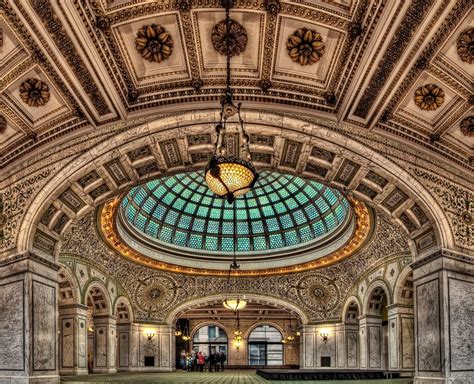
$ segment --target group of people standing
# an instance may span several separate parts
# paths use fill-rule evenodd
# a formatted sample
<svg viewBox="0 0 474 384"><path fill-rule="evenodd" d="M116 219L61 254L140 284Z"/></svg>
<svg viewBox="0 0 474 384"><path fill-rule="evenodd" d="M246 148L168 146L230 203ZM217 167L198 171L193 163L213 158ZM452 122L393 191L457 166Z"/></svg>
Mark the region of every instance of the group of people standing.
<svg viewBox="0 0 474 384"><path fill-rule="evenodd" d="M224 366L226 359L226 354L223 352L216 352L212 353L208 356L200 351L194 351L194 350L190 353L183 350L181 352L180 363L181 369L188 371L201 371L199 372L207 371L211 372L216 371L224 371Z"/></svg>

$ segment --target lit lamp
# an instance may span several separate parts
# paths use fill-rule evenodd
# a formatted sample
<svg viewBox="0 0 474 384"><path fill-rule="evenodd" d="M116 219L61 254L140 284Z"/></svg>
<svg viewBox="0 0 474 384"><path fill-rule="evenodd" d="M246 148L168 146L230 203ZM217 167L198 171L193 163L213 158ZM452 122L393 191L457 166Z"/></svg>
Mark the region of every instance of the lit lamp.
<svg viewBox="0 0 474 384"><path fill-rule="evenodd" d="M223 302L224 307L230 310L237 311L241 310L245 308L247 303L244 299L236 298L238 299L230 299L226 298Z"/></svg>
<svg viewBox="0 0 474 384"><path fill-rule="evenodd" d="M146 335L149 341L150 339L150 342L155 335L155 333L153 331L149 330L147 332L146 330Z"/></svg>
<svg viewBox="0 0 474 384"><path fill-rule="evenodd" d="M230 87L231 76L230 67L230 59L232 55L232 50L235 43L235 38L232 31L232 21L229 15L229 10L233 5L233 1L225 1L223 4L226 10L226 32L223 38L223 45L226 49L226 60L227 64L226 71L227 76L226 89L221 101L221 118L220 122L216 127L217 139L215 143L215 151L205 170L205 180L211 190L217 195L226 199L231 205L236 197L244 194L251 190L257 180L258 175L252 163L249 148L249 136L245 133L243 121L240 112L240 102L236 107L233 103L232 96L232 91ZM240 158L240 152L230 157L226 152L226 146L223 142L227 119L237 114L239 121L239 131L240 139L242 143L240 151L244 158Z"/></svg>
<svg viewBox="0 0 474 384"><path fill-rule="evenodd" d="M324 329L320 331L320 335L324 342L325 340L325 343L328 339L329 333L329 331Z"/></svg>
<svg viewBox="0 0 474 384"><path fill-rule="evenodd" d="M178 322L175 328L175 336L181 336L182 334L182 332L179 324Z"/></svg>

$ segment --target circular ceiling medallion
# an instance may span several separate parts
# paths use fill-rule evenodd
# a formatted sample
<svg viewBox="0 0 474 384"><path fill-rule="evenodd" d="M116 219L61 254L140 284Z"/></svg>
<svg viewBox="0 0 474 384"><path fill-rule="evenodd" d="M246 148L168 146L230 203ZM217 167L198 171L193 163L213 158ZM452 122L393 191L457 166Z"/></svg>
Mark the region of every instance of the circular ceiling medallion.
<svg viewBox="0 0 474 384"><path fill-rule="evenodd" d="M415 91L414 100L415 104L422 110L429 111L434 111L443 104L444 100L444 92L440 87L435 84L429 84L420 87Z"/></svg>
<svg viewBox="0 0 474 384"><path fill-rule="evenodd" d="M140 309L147 312L155 312L168 306L174 300L176 293L175 285L172 280L163 276L153 276L141 282L142 284L138 285L135 291L135 301Z"/></svg>
<svg viewBox="0 0 474 384"><path fill-rule="evenodd" d="M457 50L458 54L462 61L466 62L470 64L474 61L474 28L470 28L459 35L457 42Z"/></svg>
<svg viewBox="0 0 474 384"><path fill-rule="evenodd" d="M245 49L248 41L247 32L243 26L230 18L230 25L229 29L225 20L221 21L213 27L211 34L211 39L214 49L222 55L226 56L228 51L230 53L230 57L237 56L241 54Z"/></svg>
<svg viewBox="0 0 474 384"><path fill-rule="evenodd" d="M20 96L25 103L30 106L35 107L43 106L49 101L50 97L50 93L48 85L44 82L38 79L30 78L21 83L19 91L20 91Z"/></svg>
<svg viewBox="0 0 474 384"><path fill-rule="evenodd" d="M160 25L152 24L150 25L145 25L137 32L137 36L135 40L137 50L143 58L151 62L157 62L159 63L169 58L171 54L174 43L169 33Z"/></svg>
<svg viewBox="0 0 474 384"><path fill-rule="evenodd" d="M474 136L474 116L468 116L461 121L460 126L461 131L464 136L470 137Z"/></svg>
<svg viewBox="0 0 474 384"><path fill-rule="evenodd" d="M270 274L288 272L320 267L349 256L359 248L368 236L371 227L368 209L362 202L355 200L350 201L339 192L315 181L273 171L261 171L259 180L252 191L240 197L231 205L209 191L201 171L182 173L153 180L133 188L125 195L106 203L101 211L100 226L103 239L114 249L124 256L141 263L161 269L197 274L203 273L226 274L235 252L242 274L250 275L259 273Z"/></svg>
<svg viewBox="0 0 474 384"><path fill-rule="evenodd" d="M293 34L288 37L287 46L288 54L292 61L296 62L302 65L311 65L319 61L325 51L325 44L322 40L322 35L314 30L303 28L298 28Z"/></svg>
<svg viewBox="0 0 474 384"><path fill-rule="evenodd" d="M340 303L340 293L338 288L334 281L321 275L317 274L308 276L302 280L299 284L298 294L301 300L311 306L316 310L322 312L328 312L334 309Z"/></svg>

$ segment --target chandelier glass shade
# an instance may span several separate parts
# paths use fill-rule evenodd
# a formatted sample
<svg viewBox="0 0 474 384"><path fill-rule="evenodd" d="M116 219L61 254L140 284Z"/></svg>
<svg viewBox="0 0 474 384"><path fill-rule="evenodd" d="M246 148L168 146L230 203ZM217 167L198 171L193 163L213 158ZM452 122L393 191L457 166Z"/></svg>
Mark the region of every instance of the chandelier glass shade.
<svg viewBox="0 0 474 384"><path fill-rule="evenodd" d="M246 306L247 305L247 301L243 299L239 298L232 299L230 298L226 298L223 302L223 306L227 309L235 311L243 310Z"/></svg>
<svg viewBox="0 0 474 384"><path fill-rule="evenodd" d="M215 144L215 150L205 170L205 179L208 186L216 195L227 199L228 203L232 204L237 196L243 195L252 189L258 177L258 175L251 161L251 157L249 149L249 144L250 136L245 133L244 124L240 112L241 102L237 106L233 102L233 92L230 85L231 83L230 60L232 55L232 48L235 44L235 38L232 32L232 21L229 14L230 9L233 5L233 1L225 1L221 3L225 7L226 13L226 31L223 37L223 46L225 47L226 61L226 88L223 96L221 100L221 108L220 121L216 128L217 138ZM225 140L227 121L235 115L238 117L237 132L239 145L232 149L232 153L228 153L228 149Z"/></svg>

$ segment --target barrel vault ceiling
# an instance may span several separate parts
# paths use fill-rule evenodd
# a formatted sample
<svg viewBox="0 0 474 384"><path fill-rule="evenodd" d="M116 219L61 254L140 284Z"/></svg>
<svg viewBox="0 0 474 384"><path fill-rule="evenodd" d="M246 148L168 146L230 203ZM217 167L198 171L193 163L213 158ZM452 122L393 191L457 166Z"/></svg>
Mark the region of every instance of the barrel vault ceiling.
<svg viewBox="0 0 474 384"><path fill-rule="evenodd" d="M236 97L248 109L307 114L373 131L391 140L401 140L472 170L474 163L473 105L474 11L469 0L333 0L263 1L237 0L230 17L245 28L248 41L242 53L232 59L232 79ZM124 121L133 121L153 114L214 107L220 98L225 80L225 58L214 49L211 39L211 30L225 15L217 0L146 1L142 0L0 0L0 168L17 163L33 152L87 132ZM316 63L303 63L298 57L290 56L292 43L298 42L298 29L312 30L313 41L322 41ZM150 60L146 52L140 51L137 38L155 35L146 28L153 25L160 26L162 43L170 37L160 62Z"/></svg>

